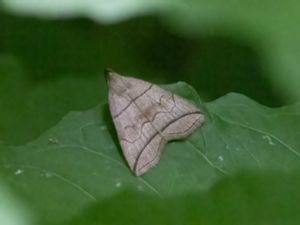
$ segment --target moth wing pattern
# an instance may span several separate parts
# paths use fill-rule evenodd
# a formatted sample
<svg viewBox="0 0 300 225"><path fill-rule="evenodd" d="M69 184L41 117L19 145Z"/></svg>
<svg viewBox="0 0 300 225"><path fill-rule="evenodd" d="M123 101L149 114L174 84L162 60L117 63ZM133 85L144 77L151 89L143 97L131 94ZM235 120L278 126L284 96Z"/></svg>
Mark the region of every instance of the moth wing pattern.
<svg viewBox="0 0 300 225"><path fill-rule="evenodd" d="M142 175L158 163L165 144L171 140L185 138L204 122L204 116L199 109L187 100L170 92L165 90L154 84L135 78L122 76L111 71L107 73L109 89L109 104L110 110L122 150L125 157L131 170L138 176Z"/></svg>

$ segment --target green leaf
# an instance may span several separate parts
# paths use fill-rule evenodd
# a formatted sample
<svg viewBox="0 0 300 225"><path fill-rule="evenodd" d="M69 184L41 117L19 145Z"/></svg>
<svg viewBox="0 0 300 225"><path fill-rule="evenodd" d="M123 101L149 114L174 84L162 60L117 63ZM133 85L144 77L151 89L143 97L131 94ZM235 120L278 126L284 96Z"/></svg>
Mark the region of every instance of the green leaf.
<svg viewBox="0 0 300 225"><path fill-rule="evenodd" d="M101 202L86 210L80 215L75 217L68 225L97 225L101 224L112 225L134 224L147 225L157 224L172 225L180 225L184 224L195 225L202 224L209 225L226 224L230 225L265 224L279 225L286 224L290 225L299 223L300 219L299 210L299 205L300 197L299 192L300 184L299 173L285 174L287 173L267 173L261 174L255 173L251 173L243 171L231 177L224 178L210 189L204 192L194 193L161 199L154 198L148 195L126 191L122 192L106 201Z"/></svg>
<svg viewBox="0 0 300 225"><path fill-rule="evenodd" d="M160 207L166 199L179 199L174 207L179 206L185 195L201 195L207 193L225 180L229 183L227 194L231 189L230 177L241 171L251 171L260 177L266 172L283 174L299 171L300 166L299 159L300 137L299 126L300 104L276 109L267 108L239 94L229 94L213 102L204 104L194 90L187 84L180 82L176 84L164 87L194 102L203 110L206 116L205 125L185 140L171 142L166 147L159 164L141 177L134 176L130 171L122 155L108 110L107 104L102 104L90 110L83 112L72 112L67 115L55 126L43 134L36 140L24 146L14 147L0 146L0 166L4 177L15 192L26 200L42 224L63 224L67 221L76 222L76 217L87 218L95 214L94 208L103 207L112 199L112 204L126 204L128 194L136 201L148 196ZM101 218L107 222L116 221L116 218L99 214L97 221L101 222ZM188 210L192 206L188 201L177 209ZM227 204L229 199L221 195L219 204ZM242 204L243 196L238 195L234 200L238 204ZM163 215L156 218L163 225ZM125 206L124 215L132 209ZM277 191L285 192L285 185ZM166 211L167 217L171 217L171 211ZM259 205L258 197L253 205ZM148 210L153 210L151 202ZM260 184L257 188L252 191L260 190ZM117 197L120 192L123 197ZM148 209L146 204L143 209ZM114 206L110 205L112 211Z"/></svg>
<svg viewBox="0 0 300 225"><path fill-rule="evenodd" d="M201 1L189 0L186 7L181 7L177 10L178 14L171 14L170 18L172 22L170 24L175 27L179 27L183 33L195 36L197 33L203 35L233 37L251 44L252 47L257 50L261 61L263 62L265 71L270 72L268 77L273 83L277 91L281 92L284 97L289 99L298 100L300 96L300 90L297 85L300 81L299 74L300 69L298 61L300 54L300 45L298 41L300 37L299 29L297 29L300 16L299 12L300 6L296 0L278 1L265 0L255 1L251 0L239 1L232 0L226 1L226 5L223 0L207 1L199 0Z"/></svg>
<svg viewBox="0 0 300 225"><path fill-rule="evenodd" d="M18 200L8 188L3 185L2 180L1 178L0 180L0 222L1 224L10 225L27 225L32 224L31 212L27 210L27 208Z"/></svg>

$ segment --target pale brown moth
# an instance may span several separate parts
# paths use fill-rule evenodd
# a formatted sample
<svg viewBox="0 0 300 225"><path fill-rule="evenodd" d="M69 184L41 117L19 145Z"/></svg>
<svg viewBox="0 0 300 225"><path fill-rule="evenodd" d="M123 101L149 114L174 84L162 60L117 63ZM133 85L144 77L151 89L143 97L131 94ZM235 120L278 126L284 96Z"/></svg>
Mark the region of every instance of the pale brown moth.
<svg viewBox="0 0 300 225"><path fill-rule="evenodd" d="M187 100L170 92L165 90L154 84L135 78L122 76L111 70L106 70L106 76L109 88L109 106L111 114L122 150L130 168L138 177L157 164L160 158L163 147L168 141L172 140L185 138L204 122L204 116L199 109Z"/></svg>

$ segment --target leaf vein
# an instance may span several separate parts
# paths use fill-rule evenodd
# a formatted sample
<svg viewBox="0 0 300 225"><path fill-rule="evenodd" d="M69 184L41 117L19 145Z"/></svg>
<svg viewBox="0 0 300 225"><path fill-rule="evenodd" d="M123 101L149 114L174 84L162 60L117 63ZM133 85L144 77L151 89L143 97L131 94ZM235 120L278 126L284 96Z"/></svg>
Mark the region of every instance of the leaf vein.
<svg viewBox="0 0 300 225"><path fill-rule="evenodd" d="M186 142L191 146L192 146L192 147L201 157L205 159L205 160L209 165L223 174L228 175L228 172L217 166L210 161L207 156L203 154L201 150L191 142L187 140Z"/></svg>
<svg viewBox="0 0 300 225"><path fill-rule="evenodd" d="M300 153L295 149L291 146L282 140L278 137L273 134L259 129L251 126L247 125L234 121L229 120L224 118L221 116L217 115L219 118L225 122L238 126L239 126L246 129L257 132L258 133L270 136L272 138L275 140L291 152L295 154L296 156L300 157Z"/></svg>
<svg viewBox="0 0 300 225"><path fill-rule="evenodd" d="M16 166L19 166L23 168L26 168L38 170L43 172L44 173L49 173L53 176L61 180L67 184L71 186L76 189L82 193L87 197L90 199L94 200L92 201L97 201L96 197L94 196L89 192L83 188L83 187L67 178L62 175L61 175L56 172L50 171L40 167L30 165L22 164L18 164L12 163Z"/></svg>

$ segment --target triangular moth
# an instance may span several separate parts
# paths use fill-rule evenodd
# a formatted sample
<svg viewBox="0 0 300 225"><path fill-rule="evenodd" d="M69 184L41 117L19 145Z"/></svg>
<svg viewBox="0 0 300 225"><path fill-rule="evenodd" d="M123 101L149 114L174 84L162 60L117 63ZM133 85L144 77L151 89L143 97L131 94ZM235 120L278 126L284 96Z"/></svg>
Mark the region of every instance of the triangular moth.
<svg viewBox="0 0 300 225"><path fill-rule="evenodd" d="M131 169L138 177L158 163L163 148L167 141L177 139L185 138L204 122L204 116L199 109L187 100L161 88L154 84L135 78L122 76L108 69L106 73L109 89L109 104L110 110L117 133L120 144L124 155Z"/></svg>

